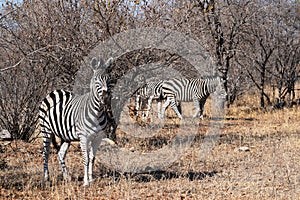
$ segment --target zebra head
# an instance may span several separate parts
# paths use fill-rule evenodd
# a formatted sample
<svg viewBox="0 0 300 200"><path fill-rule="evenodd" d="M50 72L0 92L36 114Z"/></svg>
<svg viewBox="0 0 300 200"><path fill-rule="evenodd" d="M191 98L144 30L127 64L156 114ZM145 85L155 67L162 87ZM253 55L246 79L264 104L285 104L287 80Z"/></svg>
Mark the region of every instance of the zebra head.
<svg viewBox="0 0 300 200"><path fill-rule="evenodd" d="M90 84L91 92L100 99L101 103L103 104L106 98L108 90L110 89L108 87L109 83L109 76L107 73L108 69L109 69L112 62L113 62L113 58L108 59L104 64L104 62L101 58L99 61L95 58L93 58L91 64L91 66L94 72L92 79Z"/></svg>

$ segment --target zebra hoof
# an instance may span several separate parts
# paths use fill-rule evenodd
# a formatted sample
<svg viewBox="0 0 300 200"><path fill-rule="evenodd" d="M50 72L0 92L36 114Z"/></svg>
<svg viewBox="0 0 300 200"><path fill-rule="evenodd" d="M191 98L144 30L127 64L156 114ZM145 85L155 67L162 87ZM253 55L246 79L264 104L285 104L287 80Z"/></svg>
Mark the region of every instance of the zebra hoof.
<svg viewBox="0 0 300 200"><path fill-rule="evenodd" d="M114 146L117 144L112 140L108 138L103 138L102 141L107 142L109 145Z"/></svg>
<svg viewBox="0 0 300 200"><path fill-rule="evenodd" d="M84 188L89 187L90 183L88 182L84 182L83 186Z"/></svg>
<svg viewBox="0 0 300 200"><path fill-rule="evenodd" d="M183 119L182 115L178 115L178 117L180 120L184 120Z"/></svg>
<svg viewBox="0 0 300 200"><path fill-rule="evenodd" d="M71 178L66 170L65 172L64 170L63 175L63 180L67 182L71 182Z"/></svg>
<svg viewBox="0 0 300 200"><path fill-rule="evenodd" d="M43 180L45 182L51 181L50 180L49 175L47 174L45 174Z"/></svg>

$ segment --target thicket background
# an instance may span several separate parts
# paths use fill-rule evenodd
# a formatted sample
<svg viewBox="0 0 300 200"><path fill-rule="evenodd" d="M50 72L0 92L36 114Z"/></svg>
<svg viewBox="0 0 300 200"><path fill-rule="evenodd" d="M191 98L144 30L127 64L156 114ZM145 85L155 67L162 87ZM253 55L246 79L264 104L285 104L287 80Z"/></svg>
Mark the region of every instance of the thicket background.
<svg viewBox="0 0 300 200"><path fill-rule="evenodd" d="M252 90L260 93L258 104L261 108L284 102L290 105L298 99L296 83L299 78L300 65L299 38L299 0L293 0L199 0L187 0L183 1L173 0L70 0L66 1L58 0L27 0L16 3L10 2L2 3L0 15L0 129L7 129L12 135L13 139L18 139L30 141L37 125L37 109L42 98L51 90L58 88L71 89L77 71L84 56L88 54L91 49L114 34L130 29L146 27L161 27L181 32L188 35L198 41L212 57L217 65L221 75L226 80L225 84L228 95L227 106L231 105L246 92ZM142 62L153 62L149 59ZM142 55L144 51L138 51Z"/></svg>

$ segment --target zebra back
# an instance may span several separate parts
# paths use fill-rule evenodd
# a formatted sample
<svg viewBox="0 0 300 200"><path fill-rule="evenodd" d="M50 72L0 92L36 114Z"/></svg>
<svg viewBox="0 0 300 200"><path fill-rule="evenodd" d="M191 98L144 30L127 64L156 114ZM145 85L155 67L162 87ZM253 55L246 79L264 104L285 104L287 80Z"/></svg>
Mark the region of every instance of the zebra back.
<svg viewBox="0 0 300 200"><path fill-rule="evenodd" d="M223 83L219 77L214 77L210 78L201 78L195 79L179 78L175 78L164 81L162 85L162 94L164 98L168 97L169 96L175 96L176 100L181 101L188 102L193 100L194 99L206 99L211 93L215 92L218 86L222 87Z"/></svg>

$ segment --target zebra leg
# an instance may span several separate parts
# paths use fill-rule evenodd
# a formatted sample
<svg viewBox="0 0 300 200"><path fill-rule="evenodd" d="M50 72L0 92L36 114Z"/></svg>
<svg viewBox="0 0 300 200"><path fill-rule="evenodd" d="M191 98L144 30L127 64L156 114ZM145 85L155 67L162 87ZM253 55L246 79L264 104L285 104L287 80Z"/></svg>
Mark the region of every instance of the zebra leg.
<svg viewBox="0 0 300 200"><path fill-rule="evenodd" d="M174 98L172 98L171 101L171 106L174 111L181 120L183 119L183 118L178 109L176 102Z"/></svg>
<svg viewBox="0 0 300 200"><path fill-rule="evenodd" d="M42 127L43 139L43 153L44 175L44 181L48 181L49 179L48 162L50 150L51 135L53 135L48 131L45 130L47 129Z"/></svg>
<svg viewBox="0 0 300 200"><path fill-rule="evenodd" d="M171 104L172 109L173 109L177 116L181 119L183 119L183 118L178 109L176 105L176 101L175 101L174 97L167 97L167 99L165 103L163 104L161 114L162 119L164 118L164 114L167 107Z"/></svg>
<svg viewBox="0 0 300 200"><path fill-rule="evenodd" d="M136 98L136 115L138 118L140 107L140 95L137 95Z"/></svg>
<svg viewBox="0 0 300 200"><path fill-rule="evenodd" d="M160 116L158 116L160 119L164 119L164 116L166 108L169 106L171 100L169 99L171 98L167 98L166 102L164 103L161 109L161 111Z"/></svg>
<svg viewBox="0 0 300 200"><path fill-rule="evenodd" d="M142 98L141 102L140 105L141 103L140 107L141 111L141 115L143 118L144 120L145 118L146 112L145 111L145 107L146 105L148 110L148 104L146 103L146 99L144 98Z"/></svg>
<svg viewBox="0 0 300 200"><path fill-rule="evenodd" d="M157 106L158 118L161 118L161 103L162 103L161 99L158 99L157 102Z"/></svg>
<svg viewBox="0 0 300 200"><path fill-rule="evenodd" d="M61 168L63 175L64 180L68 180L68 173L65 162L65 158L67 153L67 151L70 145L70 142L63 142L58 152L58 158Z"/></svg>
<svg viewBox="0 0 300 200"><path fill-rule="evenodd" d="M93 168L96 154L99 146L102 139L103 138L96 138L98 139L94 139L91 143L91 148L89 154L89 165L88 174L89 182L90 184L93 180Z"/></svg>
<svg viewBox="0 0 300 200"><path fill-rule="evenodd" d="M181 102L176 101L176 105L178 110L181 115L182 113L182 109Z"/></svg>
<svg viewBox="0 0 300 200"><path fill-rule="evenodd" d="M145 119L147 119L149 115L149 113L152 107L153 96L150 96L148 100L147 110L145 115L144 118Z"/></svg>
<svg viewBox="0 0 300 200"><path fill-rule="evenodd" d="M88 176L88 170L89 160L89 156L88 151L89 153L88 146L89 142L87 138L85 138L87 137L81 134L80 137L80 144L82 153L84 168L84 185L82 186L87 186L89 185Z"/></svg>
<svg viewBox="0 0 300 200"><path fill-rule="evenodd" d="M200 112L200 119L202 120L205 118L203 118L204 104L205 106L206 98L205 100L201 100L199 104Z"/></svg>
<svg viewBox="0 0 300 200"><path fill-rule="evenodd" d="M193 118L196 118L200 111L199 100L198 99L194 99L194 101L193 99L194 105L196 109L195 115L194 113ZM201 116L200 117L201 119Z"/></svg>

